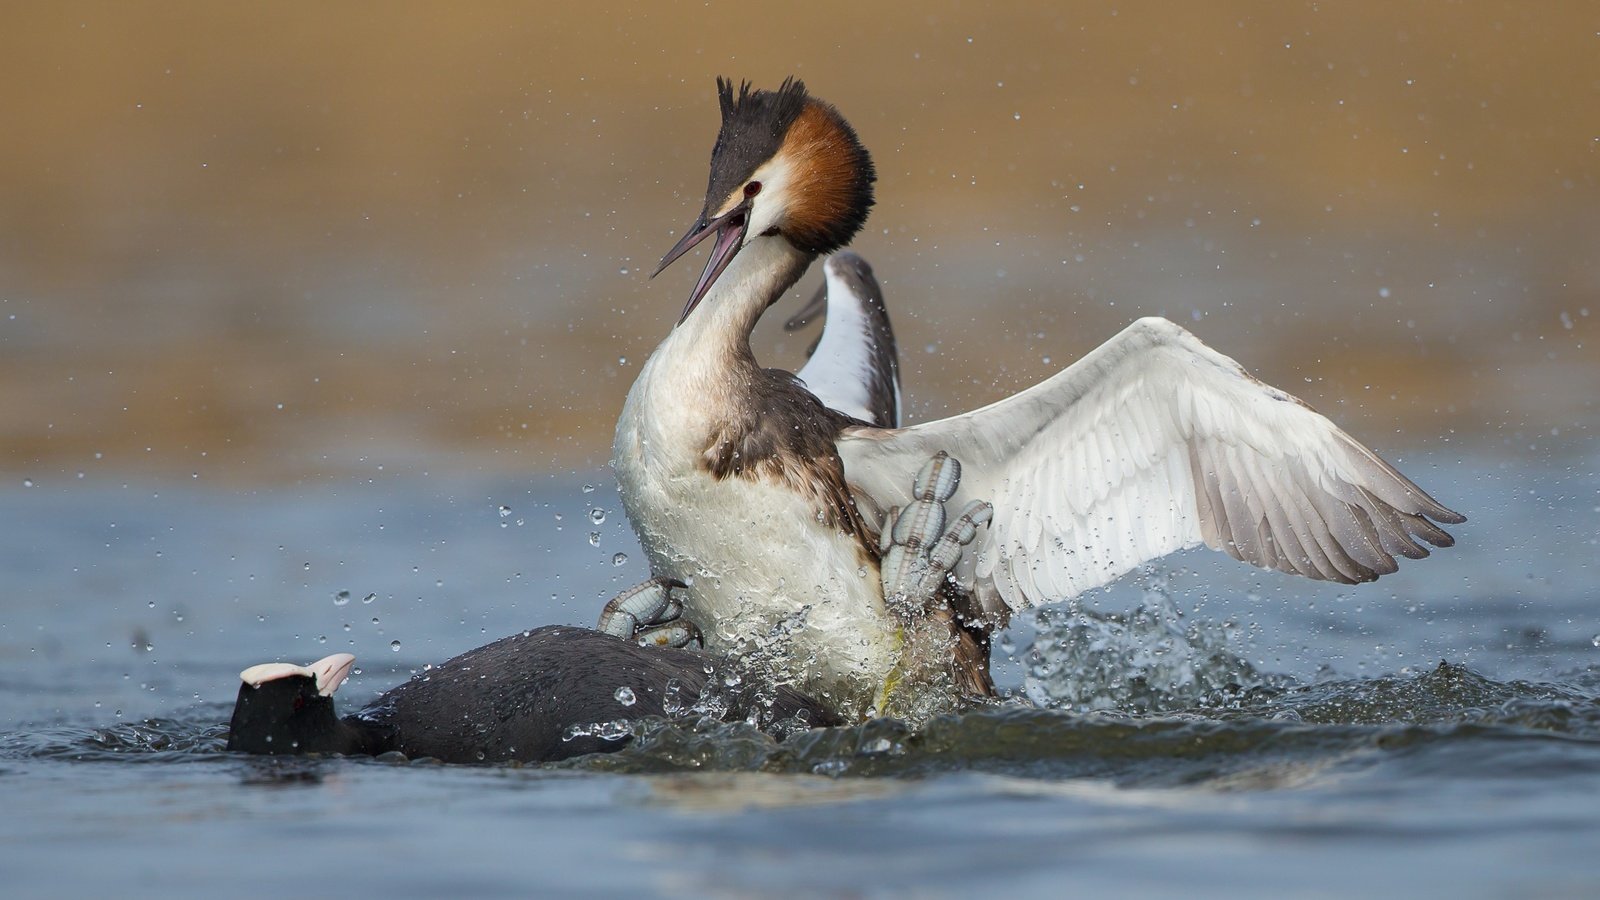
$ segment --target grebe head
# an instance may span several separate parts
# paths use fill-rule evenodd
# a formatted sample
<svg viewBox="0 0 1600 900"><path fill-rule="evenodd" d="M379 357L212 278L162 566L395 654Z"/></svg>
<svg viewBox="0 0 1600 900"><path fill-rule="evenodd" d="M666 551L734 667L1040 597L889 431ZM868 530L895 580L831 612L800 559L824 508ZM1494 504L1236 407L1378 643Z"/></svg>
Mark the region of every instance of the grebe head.
<svg viewBox="0 0 1600 900"><path fill-rule="evenodd" d="M862 227L873 200L874 169L870 157L853 130L834 107L807 94L803 82L790 77L775 91L753 90L744 82L735 93L732 81L717 78L722 124L712 152L709 184L703 210L684 237L665 255L654 275L708 237L716 236L712 252L679 321L685 320L738 253L754 240L783 239L805 254L820 255L845 246Z"/></svg>

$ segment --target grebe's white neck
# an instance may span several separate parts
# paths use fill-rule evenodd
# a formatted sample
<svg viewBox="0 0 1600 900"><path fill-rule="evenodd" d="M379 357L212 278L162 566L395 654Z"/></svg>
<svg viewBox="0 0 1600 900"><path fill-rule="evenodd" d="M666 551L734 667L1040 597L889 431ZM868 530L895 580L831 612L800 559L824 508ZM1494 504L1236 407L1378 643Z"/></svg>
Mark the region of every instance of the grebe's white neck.
<svg viewBox="0 0 1600 900"><path fill-rule="evenodd" d="M813 256L794 247L787 239L775 235L753 238L732 261L700 303L653 351L631 389L618 423L613 462L625 484L629 480L627 468L636 461L649 460L693 468L729 422L747 420L759 405L763 373L751 350L749 337L759 317L802 275Z"/></svg>
<svg viewBox="0 0 1600 900"><path fill-rule="evenodd" d="M760 316L802 276L815 255L800 250L779 234L751 238L684 322L678 324L655 352L659 356L701 360L715 370L746 364L755 365L748 340Z"/></svg>

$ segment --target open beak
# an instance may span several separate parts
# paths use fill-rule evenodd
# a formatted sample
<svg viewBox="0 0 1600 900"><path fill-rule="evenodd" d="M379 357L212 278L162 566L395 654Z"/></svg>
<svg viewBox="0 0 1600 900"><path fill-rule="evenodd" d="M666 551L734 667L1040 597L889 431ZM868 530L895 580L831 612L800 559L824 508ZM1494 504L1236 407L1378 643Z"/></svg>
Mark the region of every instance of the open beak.
<svg viewBox="0 0 1600 900"><path fill-rule="evenodd" d="M683 323L741 248L748 226L748 215L750 204L748 199L721 215L708 221L703 215L663 258L652 278L709 236L716 234L716 239L706 265L680 317L678 325Z"/></svg>

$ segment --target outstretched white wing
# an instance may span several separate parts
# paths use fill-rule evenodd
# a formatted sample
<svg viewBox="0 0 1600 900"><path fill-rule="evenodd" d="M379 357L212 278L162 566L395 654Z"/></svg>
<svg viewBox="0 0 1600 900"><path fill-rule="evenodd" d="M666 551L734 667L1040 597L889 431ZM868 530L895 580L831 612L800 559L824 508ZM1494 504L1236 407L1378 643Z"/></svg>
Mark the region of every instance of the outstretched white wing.
<svg viewBox="0 0 1600 900"><path fill-rule="evenodd" d="M826 309L824 329L807 363L796 375L827 407L878 427L894 427L899 424L901 407L899 372L894 338L879 286L864 258L843 250L828 257L824 264L825 284L808 306L785 323L786 330L797 330Z"/></svg>
<svg viewBox="0 0 1600 900"><path fill-rule="evenodd" d="M993 519L957 574L993 612L1067 598L1113 580L1144 562L1201 542L1254 565L1323 580L1357 583L1397 570L1396 556L1423 558L1428 552L1417 540L1448 547L1453 539L1431 522L1458 523L1465 517L1444 507L1379 457L1301 401L1252 377L1233 361L1166 319L1145 317L1046 382L977 411L904 429L850 428L838 443L847 477L858 500L883 509L906 505L915 472L934 452L945 450L964 465L955 507L977 498L993 502Z"/></svg>

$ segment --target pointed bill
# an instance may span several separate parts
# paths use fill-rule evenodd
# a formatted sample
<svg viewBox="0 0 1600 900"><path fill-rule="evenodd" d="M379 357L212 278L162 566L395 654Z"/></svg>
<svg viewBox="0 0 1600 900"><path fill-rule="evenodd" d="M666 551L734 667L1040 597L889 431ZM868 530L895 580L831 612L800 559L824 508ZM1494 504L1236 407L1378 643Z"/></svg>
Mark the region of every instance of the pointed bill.
<svg viewBox="0 0 1600 900"><path fill-rule="evenodd" d="M708 237L715 235L716 240L706 265L680 317L678 325L685 321L742 247L747 228L749 204L747 200L718 217L708 220L703 215L663 258L652 278Z"/></svg>

